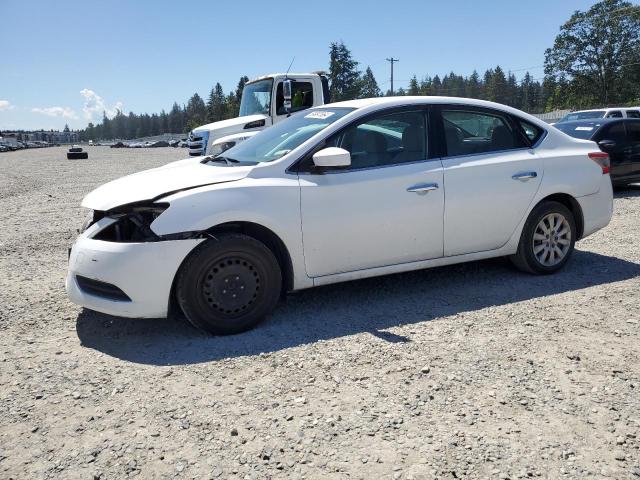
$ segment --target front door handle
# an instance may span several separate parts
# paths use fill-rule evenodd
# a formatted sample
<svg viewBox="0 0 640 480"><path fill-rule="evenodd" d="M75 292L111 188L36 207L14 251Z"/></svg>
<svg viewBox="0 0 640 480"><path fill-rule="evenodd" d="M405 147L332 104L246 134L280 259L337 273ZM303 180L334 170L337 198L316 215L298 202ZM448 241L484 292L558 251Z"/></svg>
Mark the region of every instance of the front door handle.
<svg viewBox="0 0 640 480"><path fill-rule="evenodd" d="M525 181L538 177L537 176L537 172L531 171L533 172L524 172L512 175L512 179L516 180Z"/></svg>
<svg viewBox="0 0 640 480"><path fill-rule="evenodd" d="M440 187L437 183L428 183L424 184L420 184L414 185L406 189L407 192L415 193L424 194L437 189Z"/></svg>

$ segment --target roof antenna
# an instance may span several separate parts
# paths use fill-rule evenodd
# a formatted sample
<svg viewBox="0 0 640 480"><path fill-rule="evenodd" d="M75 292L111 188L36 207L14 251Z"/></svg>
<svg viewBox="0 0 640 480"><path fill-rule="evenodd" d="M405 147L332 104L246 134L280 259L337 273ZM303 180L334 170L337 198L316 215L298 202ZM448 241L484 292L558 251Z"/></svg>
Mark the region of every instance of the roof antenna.
<svg viewBox="0 0 640 480"><path fill-rule="evenodd" d="M295 56L294 56L291 61L289 66L285 74L285 79L289 78L288 77L288 74L294 61L295 61Z"/></svg>

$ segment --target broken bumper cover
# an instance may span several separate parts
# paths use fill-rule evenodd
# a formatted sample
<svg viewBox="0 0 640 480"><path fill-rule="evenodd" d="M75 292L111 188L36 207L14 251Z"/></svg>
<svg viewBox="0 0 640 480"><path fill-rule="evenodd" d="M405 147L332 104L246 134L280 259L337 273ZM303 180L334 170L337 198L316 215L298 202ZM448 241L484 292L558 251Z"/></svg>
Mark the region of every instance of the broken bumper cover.
<svg viewBox="0 0 640 480"><path fill-rule="evenodd" d="M192 239L137 243L121 243L97 240L91 238L97 231L105 227L109 219L105 219L95 224L77 238L70 252L68 274L66 280L66 290L71 301L86 308L111 315L135 318L157 318L166 317L172 284L177 271L183 260L203 239ZM115 295L119 291L125 295Z"/></svg>

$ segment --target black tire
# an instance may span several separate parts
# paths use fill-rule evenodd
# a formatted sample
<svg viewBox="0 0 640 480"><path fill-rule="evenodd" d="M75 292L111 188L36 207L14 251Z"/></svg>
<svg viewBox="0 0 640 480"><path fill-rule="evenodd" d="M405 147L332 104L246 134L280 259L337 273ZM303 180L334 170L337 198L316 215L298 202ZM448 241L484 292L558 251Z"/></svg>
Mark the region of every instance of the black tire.
<svg viewBox="0 0 640 480"><path fill-rule="evenodd" d="M524 226L516 255L509 257L511 261L518 269L531 274L551 274L561 269L567 262L573 252L577 235L577 231L574 217L571 211L563 204L553 201L545 201L534 208L530 214ZM542 247L543 250L546 245L556 245L560 251L567 248L562 259L553 264L544 264L534 251L534 236L539 225L545 217L554 214L560 215L565 218L569 227L570 239L563 235L559 236L541 234L545 239L536 239L537 244L536 248ZM560 244L558 240L568 242L568 244ZM551 254L547 255L548 262ZM544 256L542 251L538 254Z"/></svg>
<svg viewBox="0 0 640 480"><path fill-rule="evenodd" d="M88 152L68 152L67 155L67 159L88 159Z"/></svg>
<svg viewBox="0 0 640 480"><path fill-rule="evenodd" d="M196 327L211 333L221 335L238 333L251 329L268 315L277 304L282 289L282 276L280 266L273 252L261 242L253 238L242 234L229 233L217 235L215 239L208 240L197 247L182 264L176 278L176 295L178 303L189 321Z"/></svg>
<svg viewBox="0 0 640 480"><path fill-rule="evenodd" d="M71 147L70 149L69 147L69 152L74 153L81 152L84 150L80 147Z"/></svg>

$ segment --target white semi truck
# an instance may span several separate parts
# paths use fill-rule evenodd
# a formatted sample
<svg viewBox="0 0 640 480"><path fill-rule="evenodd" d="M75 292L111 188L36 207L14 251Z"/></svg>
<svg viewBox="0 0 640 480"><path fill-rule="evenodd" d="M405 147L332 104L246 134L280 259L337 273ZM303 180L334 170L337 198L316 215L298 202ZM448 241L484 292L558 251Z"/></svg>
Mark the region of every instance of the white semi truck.
<svg viewBox="0 0 640 480"><path fill-rule="evenodd" d="M259 77L246 83L243 90L240 106L239 117L216 122L197 127L190 132L188 142L190 156L216 155L264 129L286 118L292 113L312 107L329 103L329 88L327 76L324 72L315 72L311 73L302 73L272 74Z"/></svg>

